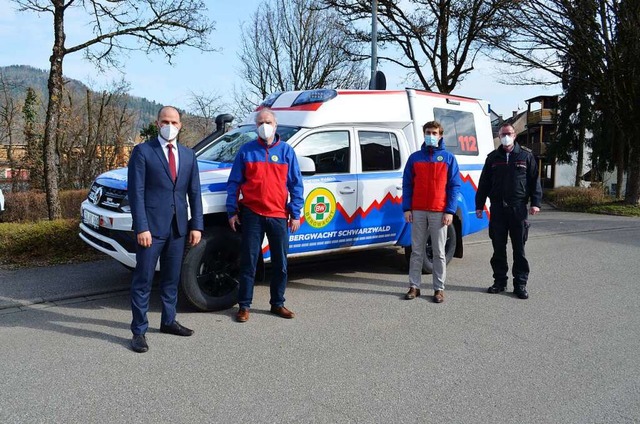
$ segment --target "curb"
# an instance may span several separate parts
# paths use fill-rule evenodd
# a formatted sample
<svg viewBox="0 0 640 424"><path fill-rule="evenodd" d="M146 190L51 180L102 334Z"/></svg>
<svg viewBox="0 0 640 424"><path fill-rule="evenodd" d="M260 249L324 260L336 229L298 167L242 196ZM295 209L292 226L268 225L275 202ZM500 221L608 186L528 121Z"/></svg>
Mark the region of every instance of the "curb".
<svg viewBox="0 0 640 424"><path fill-rule="evenodd" d="M0 315L28 310L39 309L50 307L82 302L119 296L125 294L129 294L130 288L121 286L106 290L91 290L76 292L71 294L59 295L54 295L46 297L39 297L18 301L9 302L4 304L0 303Z"/></svg>

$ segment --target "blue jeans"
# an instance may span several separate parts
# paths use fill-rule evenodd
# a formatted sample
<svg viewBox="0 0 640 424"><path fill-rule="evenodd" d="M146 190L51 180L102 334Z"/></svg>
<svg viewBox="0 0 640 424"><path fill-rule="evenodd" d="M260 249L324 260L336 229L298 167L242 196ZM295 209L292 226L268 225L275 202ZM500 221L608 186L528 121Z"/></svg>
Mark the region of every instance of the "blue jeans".
<svg viewBox="0 0 640 424"><path fill-rule="evenodd" d="M265 234L268 240L272 266L272 276L270 286L270 304L274 306L284 306L285 300L284 296L287 280L288 225L286 218L272 218L259 215L247 208L243 207L240 215L242 235L239 282L239 308L249 308L252 302L256 267L261 252L262 244Z"/></svg>

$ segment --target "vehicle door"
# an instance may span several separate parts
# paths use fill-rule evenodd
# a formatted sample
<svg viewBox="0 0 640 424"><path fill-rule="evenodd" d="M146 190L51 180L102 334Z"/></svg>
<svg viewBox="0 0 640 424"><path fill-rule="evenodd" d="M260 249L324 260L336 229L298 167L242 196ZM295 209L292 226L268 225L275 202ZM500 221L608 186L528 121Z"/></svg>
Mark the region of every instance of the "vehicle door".
<svg viewBox="0 0 640 424"><path fill-rule="evenodd" d="M399 141L404 139L401 132L389 129L355 128L359 169L357 170L358 180L358 211L352 218L352 226L360 230L353 236L355 246L376 244L385 245L395 243L405 225L402 208L402 164L407 161L402 159L402 155L408 155L407 149L400 146Z"/></svg>
<svg viewBox="0 0 640 424"><path fill-rule="evenodd" d="M314 175L304 177L304 207L302 213L302 225L296 233L290 234L290 247L289 254L302 254L348 247L351 242L342 235L356 225L353 218L357 211L358 198L355 157L355 145L353 141L353 129L346 127L336 127L319 129L306 134L299 142L292 143L298 157L307 157L313 160L316 171Z"/></svg>

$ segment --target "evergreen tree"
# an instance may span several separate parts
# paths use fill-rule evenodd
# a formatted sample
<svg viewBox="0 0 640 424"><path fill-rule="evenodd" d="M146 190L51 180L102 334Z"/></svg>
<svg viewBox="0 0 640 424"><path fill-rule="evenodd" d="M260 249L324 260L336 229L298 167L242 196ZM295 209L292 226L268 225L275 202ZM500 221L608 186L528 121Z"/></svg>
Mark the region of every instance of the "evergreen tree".
<svg viewBox="0 0 640 424"><path fill-rule="evenodd" d="M29 172L30 188L40 190L44 189L44 155L42 134L39 130L38 125L38 117L37 108L39 102L35 90L31 87L27 87L26 96L22 110L23 115L24 127L23 131L25 139L26 149L26 166Z"/></svg>
<svg viewBox="0 0 640 424"><path fill-rule="evenodd" d="M158 136L158 129L155 123L151 121L148 125L140 130L140 136L143 140L147 140L155 138Z"/></svg>
<svg viewBox="0 0 640 424"><path fill-rule="evenodd" d="M560 162L569 163L573 161L573 155L576 154L576 169L575 186L579 187L584 168L584 148L586 144L586 133L593 130L594 105L595 89L589 78L589 69L585 64L592 63L597 63L602 54L602 50L598 44L597 25L595 21L597 14L597 6L593 0L581 0L579 6L575 0L567 6L568 11L567 18L571 24L568 31L569 45L564 56L563 95L559 102L559 110L557 140L549 146L548 153ZM595 175L594 169L591 176Z"/></svg>
<svg viewBox="0 0 640 424"><path fill-rule="evenodd" d="M625 202L629 204L640 205L640 139L638 135L640 131L640 47L638 41L640 37L640 3L636 0L622 0L619 4L614 55L615 61L611 71L614 90L610 93L611 101L616 106L619 113L620 130L623 136L623 147L628 150L628 174L625 197Z"/></svg>

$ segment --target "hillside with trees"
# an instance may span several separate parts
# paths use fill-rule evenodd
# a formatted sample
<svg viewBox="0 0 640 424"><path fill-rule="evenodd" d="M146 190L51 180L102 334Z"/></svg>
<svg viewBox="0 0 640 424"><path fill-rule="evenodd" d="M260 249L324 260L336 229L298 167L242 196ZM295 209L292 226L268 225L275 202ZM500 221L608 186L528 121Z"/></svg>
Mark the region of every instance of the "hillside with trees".
<svg viewBox="0 0 640 424"><path fill-rule="evenodd" d="M97 175L107 170L126 165L132 146L153 132L156 115L162 105L148 99L128 94L129 86L126 82L115 83L106 90L94 91L81 81L65 78L55 147L60 189L86 188ZM43 143L46 109L48 99L47 72L29 66L13 65L0 68L0 171L4 171L4 175L0 176L0 182L5 190L18 191L28 189L45 190L44 176ZM180 142L191 147L214 130L214 116L198 116L181 111L183 115L183 130Z"/></svg>
<svg viewBox="0 0 640 424"><path fill-rule="evenodd" d="M8 66L0 67L0 77L2 81L0 84L5 85L10 95L17 101L24 101L27 92L27 88L32 88L45 105L48 100L48 92L47 87L48 71L39 69L25 65L12 65ZM162 105L154 101L141 97L133 96L124 93L130 112L137 115L137 121L134 126L139 130L155 120L157 112ZM87 91L93 92L93 90L82 82L74 79L64 78L64 86L67 93L76 96L85 96Z"/></svg>

